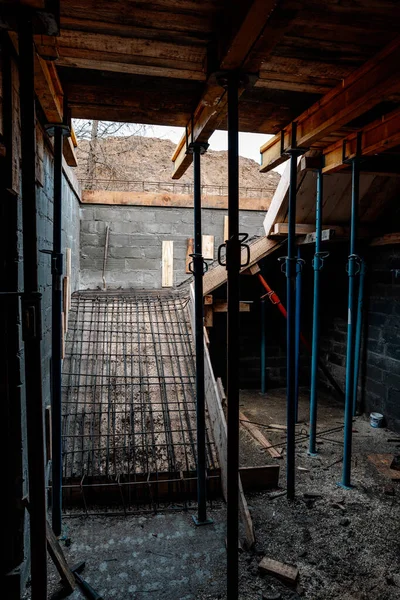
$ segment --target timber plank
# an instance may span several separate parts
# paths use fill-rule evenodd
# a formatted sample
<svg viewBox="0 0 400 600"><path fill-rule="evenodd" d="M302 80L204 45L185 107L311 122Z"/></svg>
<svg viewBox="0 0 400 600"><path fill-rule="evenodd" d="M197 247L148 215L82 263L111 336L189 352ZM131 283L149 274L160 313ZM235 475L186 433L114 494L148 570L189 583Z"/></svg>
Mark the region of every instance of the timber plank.
<svg viewBox="0 0 400 600"><path fill-rule="evenodd" d="M50 555L68 592L70 593L76 588L75 578L67 563L59 543L55 535L48 522L46 520L46 530L47 548Z"/></svg>
<svg viewBox="0 0 400 600"><path fill-rule="evenodd" d="M381 235L383 236L376 237L370 242L370 246L380 246L394 244L400 244L400 233L398 232L396 233L392 233Z"/></svg>
<svg viewBox="0 0 400 600"><path fill-rule="evenodd" d="M173 248L174 242L164 240L162 243L162 287L173 287Z"/></svg>
<svg viewBox="0 0 400 600"><path fill-rule="evenodd" d="M229 238L229 218L226 214L224 217L224 222L223 239L225 243Z"/></svg>
<svg viewBox="0 0 400 600"><path fill-rule="evenodd" d="M368 459L376 468L381 474L390 479L394 481L399 480L400 482L400 471L390 468L394 455L392 454L372 454L368 455Z"/></svg>
<svg viewBox="0 0 400 600"><path fill-rule="evenodd" d="M276 488L278 487L279 473L280 469L279 465L264 465L258 466L240 467L240 474L244 491L259 491Z"/></svg>
<svg viewBox="0 0 400 600"><path fill-rule="evenodd" d="M186 274L192 274L192 271L190 271L190 266L193 261L191 254L195 253L194 252L194 238L188 238L187 241L186 262L186 268L185 270Z"/></svg>
<svg viewBox="0 0 400 600"><path fill-rule="evenodd" d="M266 557L264 557L259 564L259 569L262 574L272 575L290 584L294 584L298 578L299 572L298 568Z"/></svg>
<svg viewBox="0 0 400 600"><path fill-rule="evenodd" d="M282 456L277 449L272 446L272 445L265 437L258 428L258 427L251 423L244 413L240 411L239 415L240 423L250 434L263 448L267 450L272 457L282 459Z"/></svg>
<svg viewBox="0 0 400 600"><path fill-rule="evenodd" d="M164 192L155 193L149 192L126 192L103 190L82 190L82 204L89 204L122 205L155 206L193 208L193 195ZM239 204L239 210L262 211L267 211L272 198L251 198L241 197ZM202 207L226 210L228 205L228 197L220 195L204 195L202 198Z"/></svg>
<svg viewBox="0 0 400 600"><path fill-rule="evenodd" d="M210 235L202 235L202 254L204 259L209 260L213 260L214 258L214 236Z"/></svg>
<svg viewBox="0 0 400 600"><path fill-rule="evenodd" d="M400 75L397 68L400 58L400 38L399 36L380 52L349 76L296 119L297 127L297 144L301 147L309 147L319 140L355 119L398 90L400 83ZM281 155L281 135L277 135L260 149L262 156L262 165L259 171L268 171L288 158ZM284 130L284 148L288 147L290 143L290 135L291 127L287 126Z"/></svg>

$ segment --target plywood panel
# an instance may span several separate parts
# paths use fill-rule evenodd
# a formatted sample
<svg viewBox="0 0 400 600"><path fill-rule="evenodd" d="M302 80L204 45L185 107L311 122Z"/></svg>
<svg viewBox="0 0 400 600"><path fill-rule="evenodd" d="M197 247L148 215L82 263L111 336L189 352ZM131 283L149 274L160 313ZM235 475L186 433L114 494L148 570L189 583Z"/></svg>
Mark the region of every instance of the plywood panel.
<svg viewBox="0 0 400 600"><path fill-rule="evenodd" d="M186 271L185 269L186 274L190 274L193 272L191 272L189 267L193 260L193 257L190 255L194 253L194 239L192 238L188 238L187 241L186 263Z"/></svg>
<svg viewBox="0 0 400 600"><path fill-rule="evenodd" d="M229 218L226 214L226 216L224 216L224 230L223 237L224 241L227 241L229 237Z"/></svg>
<svg viewBox="0 0 400 600"><path fill-rule="evenodd" d="M162 244L162 287L173 287L173 241L163 241Z"/></svg>
<svg viewBox="0 0 400 600"><path fill-rule="evenodd" d="M203 258L206 259L213 260L214 258L214 236L210 235L203 235L202 238L202 250Z"/></svg>

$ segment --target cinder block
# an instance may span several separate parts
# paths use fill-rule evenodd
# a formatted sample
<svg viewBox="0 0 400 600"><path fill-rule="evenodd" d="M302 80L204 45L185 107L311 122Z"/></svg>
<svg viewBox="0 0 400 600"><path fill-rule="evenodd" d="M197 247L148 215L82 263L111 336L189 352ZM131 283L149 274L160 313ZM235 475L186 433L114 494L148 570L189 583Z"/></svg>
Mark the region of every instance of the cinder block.
<svg viewBox="0 0 400 600"><path fill-rule="evenodd" d="M125 246L123 247L109 247L109 256L113 258L118 258L122 259L129 258L142 258L142 251L139 247L131 246Z"/></svg>
<svg viewBox="0 0 400 600"><path fill-rule="evenodd" d="M161 261L158 259L145 258L131 259L127 258L125 261L125 271L135 271L139 270L144 272L148 271L161 269Z"/></svg>
<svg viewBox="0 0 400 600"><path fill-rule="evenodd" d="M112 236L110 233L110 244L115 248L119 247L123 248L126 247L139 246L136 242L136 236L125 234L119 234L112 231Z"/></svg>

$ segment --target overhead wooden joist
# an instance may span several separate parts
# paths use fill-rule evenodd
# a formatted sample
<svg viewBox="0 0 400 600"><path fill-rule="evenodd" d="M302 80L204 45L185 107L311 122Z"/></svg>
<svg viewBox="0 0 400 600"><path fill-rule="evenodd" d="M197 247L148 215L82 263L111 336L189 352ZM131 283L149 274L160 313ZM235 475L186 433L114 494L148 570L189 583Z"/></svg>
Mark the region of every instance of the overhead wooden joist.
<svg viewBox="0 0 400 600"><path fill-rule="evenodd" d="M400 109L397 109L364 127L361 131L361 153L363 157L372 156L389 150L396 147L400 144ZM324 162L323 173L329 173L342 170L349 167L343 160L352 158L356 155L357 137L357 133L352 133L336 143L327 147L323 150ZM343 143L345 143L345 147L343 149ZM345 156L342 155L344 150Z"/></svg>
<svg viewBox="0 0 400 600"><path fill-rule="evenodd" d="M297 137L296 141L298 146L305 148L326 146L334 140L323 143L327 137L338 132L338 139L342 138L344 133L339 130L352 121L392 95L400 92L400 74L398 68L400 60L400 38L398 37L374 57L357 70L296 119ZM282 136L283 138L283 148L289 148L292 128L290 123L281 134L277 135L260 149L262 159L261 172L267 172L288 159L287 155L281 153Z"/></svg>
<svg viewBox="0 0 400 600"><path fill-rule="evenodd" d="M277 4L277 0L253 0L247 12L242 19L239 26L225 45L215 70L219 71L241 69L245 72L249 69L253 72L258 72L261 62L269 55L282 32L278 27L274 33L269 27L267 37L266 29L270 18ZM227 97L224 88L219 85L214 74L209 78L206 88L198 105L193 114L193 132L191 121L187 126L187 134L191 140L198 142L206 142L225 117ZM186 171L192 162L192 155L186 153L186 133L180 140L172 157L172 161L174 164L173 179L179 179ZM263 47L255 58L251 56L251 52L257 43ZM241 6L243 11L244 2Z"/></svg>

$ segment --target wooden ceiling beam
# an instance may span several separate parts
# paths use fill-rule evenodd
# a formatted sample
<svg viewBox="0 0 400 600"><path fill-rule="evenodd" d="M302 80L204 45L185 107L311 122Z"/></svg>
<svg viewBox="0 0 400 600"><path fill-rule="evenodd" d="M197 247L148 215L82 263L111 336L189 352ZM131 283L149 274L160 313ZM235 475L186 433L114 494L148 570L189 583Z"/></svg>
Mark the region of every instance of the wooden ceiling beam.
<svg viewBox="0 0 400 600"><path fill-rule="evenodd" d="M35 92L45 114L47 120L51 123L58 123L63 121L63 98L59 93L61 86L57 74L55 70L50 70L45 60L44 60L36 53L34 66L35 80L34 79Z"/></svg>
<svg viewBox="0 0 400 600"><path fill-rule="evenodd" d="M363 157L372 156L387 151L400 145L400 108L371 123L362 130L361 135L361 153ZM348 168L348 164L343 163L343 142L346 141L346 158L351 158L355 156L357 148L357 133L353 133L338 142L329 146L323 150L324 162L323 173L330 173L342 170Z"/></svg>
<svg viewBox="0 0 400 600"><path fill-rule="evenodd" d="M308 148L323 138L355 119L393 94L400 94L400 74L398 67L400 60L400 37L398 37L374 57L357 70L296 119L297 127L297 145L304 148ZM260 149L262 159L261 172L269 171L289 158L281 153L281 135L278 134ZM291 123L283 129L285 149L290 146Z"/></svg>
<svg viewBox="0 0 400 600"><path fill-rule="evenodd" d="M225 48L219 61L219 70L245 69L254 46L265 32L269 19L277 4L277 0L253 0L251 5L238 28ZM193 115L193 135L190 122L187 127L187 132L191 140L198 142L207 142L210 137L226 114L227 96L224 89L215 82L215 78L211 77L204 93ZM192 155L186 153L186 134L184 134L178 144L172 157L174 168L172 179L179 179L186 171L192 162ZM271 43L259 58L258 70L262 60L274 47ZM274 37L274 44L279 40Z"/></svg>
<svg viewBox="0 0 400 600"><path fill-rule="evenodd" d="M144 75L154 77L159 77L180 79L198 81L206 81L206 75L202 69L197 70L190 68L182 68L167 66L157 66L144 64L130 63L109 60L111 56L107 56L107 60L103 58L97 57L94 61L89 52L86 57L68 57L64 55L57 60L57 65L61 67L70 67L82 69L89 69L119 73L124 73L138 75Z"/></svg>

